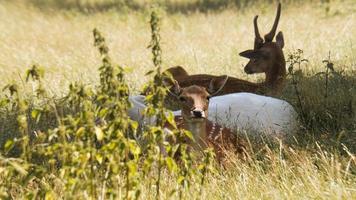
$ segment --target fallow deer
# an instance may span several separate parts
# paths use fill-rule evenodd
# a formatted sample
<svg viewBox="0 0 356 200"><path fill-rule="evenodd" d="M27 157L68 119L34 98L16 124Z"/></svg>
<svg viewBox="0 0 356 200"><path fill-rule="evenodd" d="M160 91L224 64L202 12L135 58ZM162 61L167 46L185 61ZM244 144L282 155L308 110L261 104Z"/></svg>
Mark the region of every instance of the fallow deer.
<svg viewBox="0 0 356 200"><path fill-rule="evenodd" d="M261 83L255 83L233 77L229 77L225 87L218 95L221 95L240 92L247 92L270 95L277 95L282 91L286 77L286 65L284 55L282 50L284 46L284 41L282 32L277 33L276 42L273 41L277 28L281 12L281 5L279 2L276 17L274 23L270 32L264 36L265 40L262 39L259 32L257 22L258 16L256 15L254 19L254 30L255 34L254 49L241 52L239 55L246 58L250 59L250 60L243 70L248 74L265 73L265 81ZM195 84L204 87L208 87L209 81L213 78L219 78L219 76L204 74L189 75L181 66L169 68L167 71L172 75L174 79L178 81L181 86L184 87Z"/></svg>
<svg viewBox="0 0 356 200"><path fill-rule="evenodd" d="M227 76L217 79L213 79L210 81L208 89L203 87L194 85L183 88L182 89L176 81L173 87L172 94L179 103L181 110L174 113L175 115L175 120L178 128L188 130L192 133L195 142L192 146L199 149L209 147L213 147L218 161L221 162L226 158L228 152L232 152L245 157L245 146L243 141L236 136L238 135L227 128L224 128L208 120L209 98L215 95L225 86L227 80ZM131 97L130 100L134 105L134 110L143 110L145 104L141 101L143 96ZM134 115L130 115L132 119L140 121L139 113L131 112ZM152 119L150 119L149 123L152 123Z"/></svg>

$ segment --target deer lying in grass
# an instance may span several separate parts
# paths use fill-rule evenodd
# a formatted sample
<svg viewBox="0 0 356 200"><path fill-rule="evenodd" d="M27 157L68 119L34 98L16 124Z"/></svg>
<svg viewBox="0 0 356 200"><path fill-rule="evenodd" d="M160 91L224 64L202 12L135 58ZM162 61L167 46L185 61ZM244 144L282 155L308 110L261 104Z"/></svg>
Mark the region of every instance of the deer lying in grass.
<svg viewBox="0 0 356 200"><path fill-rule="evenodd" d="M272 28L270 32L264 36L265 40L262 39L259 32L257 22L258 16L255 16L254 21L254 30L255 34L254 49L241 52L239 55L246 58L250 59L250 60L243 70L248 74L261 73L265 73L265 81L261 83L255 83L233 77L229 77L225 87L219 94L220 95L241 92L248 92L260 94L277 95L283 90L286 77L286 65L284 55L282 49L284 46L284 41L282 32L279 32L276 37L276 42L273 41L277 28L281 12L281 4L279 3L275 20ZM204 74L189 75L183 67L177 66L178 67L173 67L167 70L182 87L186 87L192 85L198 85L204 87L208 87L209 81L213 78L219 78L219 76Z"/></svg>
<svg viewBox="0 0 356 200"><path fill-rule="evenodd" d="M216 155L219 162L226 158L227 152L231 151L239 155L245 155L245 146L242 141L238 139L237 134L226 128L224 128L208 120L209 99L220 91L226 83L228 77L210 80L209 89L199 86L194 85L189 87L181 88L177 82L174 83L172 95L175 96L177 101L179 101L181 112L175 112L175 121L178 128L188 130L192 133L195 142L192 146L199 149L209 147L213 147ZM135 105L129 112L130 117L134 120L142 121L142 115L134 110L144 110L144 103L139 101L142 100L142 96L130 97L130 100ZM153 123L154 120L150 119L148 123Z"/></svg>

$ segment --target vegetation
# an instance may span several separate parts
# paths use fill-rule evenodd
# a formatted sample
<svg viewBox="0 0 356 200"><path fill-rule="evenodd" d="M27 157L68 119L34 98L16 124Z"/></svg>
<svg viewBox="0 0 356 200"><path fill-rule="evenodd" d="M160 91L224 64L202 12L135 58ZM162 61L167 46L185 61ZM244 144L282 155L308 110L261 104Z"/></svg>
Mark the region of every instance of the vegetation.
<svg viewBox="0 0 356 200"><path fill-rule="evenodd" d="M177 130L166 136L162 126L168 123L175 127L173 117L164 115L167 111L162 104L167 91L163 83L163 68L175 65L182 65L192 73L200 72L232 75L255 81L261 80L261 76L248 76L243 73L241 65L247 62L238 56L238 52L253 47L252 19L255 14L260 14L261 23L269 27L272 22L263 23L274 15L274 6L256 1L184 1L157 1L154 9L149 1L77 1L37 0L25 1L17 0L12 2L0 1L0 16L3 20L0 24L0 71L4 78L0 82L0 199L76 199L80 198L101 199L165 199L169 198L180 199L194 198L209 199L243 198L250 199L298 199L303 198L356 199L356 61L353 43L356 39L355 16L356 5L351 1L298 1L284 2L282 12L280 28L284 33L286 42L285 55L288 62L288 84L281 98L291 103L299 113L301 124L300 131L289 142L249 139L248 160L241 160L231 156L229 165L222 167L215 163L211 151L207 150L203 155L193 153L182 138L191 138L188 132ZM146 115L157 117L157 124L143 128L127 117L127 110L130 106L128 96L141 90L143 84L150 88Z"/></svg>

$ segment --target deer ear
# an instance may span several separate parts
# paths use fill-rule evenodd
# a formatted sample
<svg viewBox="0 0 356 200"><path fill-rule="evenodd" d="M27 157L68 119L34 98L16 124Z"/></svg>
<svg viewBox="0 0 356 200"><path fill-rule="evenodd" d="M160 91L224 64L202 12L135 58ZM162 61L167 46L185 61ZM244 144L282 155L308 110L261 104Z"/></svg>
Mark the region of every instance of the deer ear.
<svg viewBox="0 0 356 200"><path fill-rule="evenodd" d="M240 53L239 55L246 58L252 59L269 58L270 56L270 52L266 50L259 49L257 50L247 50Z"/></svg>
<svg viewBox="0 0 356 200"><path fill-rule="evenodd" d="M218 94L224 87L228 79L228 77L229 76L226 75L222 76L218 78L214 78L210 81L208 91L212 97L213 96L214 96Z"/></svg>
<svg viewBox="0 0 356 200"><path fill-rule="evenodd" d="M277 34L276 38L276 42L278 46L282 49L283 49L284 45L284 40L283 33L281 31Z"/></svg>
<svg viewBox="0 0 356 200"><path fill-rule="evenodd" d="M260 57L264 56L263 52L259 50L245 50L247 51L240 52L239 55L246 58L253 59L262 58Z"/></svg>

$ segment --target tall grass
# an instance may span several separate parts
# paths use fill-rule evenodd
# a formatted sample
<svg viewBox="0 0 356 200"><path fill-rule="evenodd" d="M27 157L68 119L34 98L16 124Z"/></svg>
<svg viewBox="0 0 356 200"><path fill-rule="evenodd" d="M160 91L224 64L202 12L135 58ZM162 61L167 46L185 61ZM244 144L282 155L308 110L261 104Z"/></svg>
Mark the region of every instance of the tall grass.
<svg viewBox="0 0 356 200"><path fill-rule="evenodd" d="M95 12L77 12L88 4L96 8L97 1L30 1L0 2L0 41L0 71L4 78L0 82L2 90L0 97L0 198L24 199L91 198L95 199L118 198L165 199L169 198L186 199L190 198L209 199L352 199L356 198L356 80L354 48L356 20L353 12L356 8L352 1L317 2L284 4L280 27L286 38L285 54L288 59L289 74L287 87L281 96L293 105L301 117L301 130L287 143L276 140L250 140L249 159L242 161L231 155L229 164L223 168L212 163L212 155L208 153L202 159L190 153L184 143L173 144L164 142L162 126L165 122L172 123L172 118L166 118L162 102L166 90L160 82L163 68L173 65L183 65L191 73L201 72L219 74L229 74L257 82L261 77L244 75L241 67L246 61L237 56L238 52L253 47L252 17L260 13L261 30L267 30L271 26L275 8L264 3L241 9L229 8L218 12L194 13L169 12L170 2L188 6L188 1L167 1L160 12L161 20L157 23L157 16L151 16L146 8L137 12L130 13L116 10ZM157 126L143 128L144 135L138 135L136 123L127 119L126 110L130 106L126 98L141 89L145 82L151 83L152 93L148 98L150 105L147 114L158 115L162 118ZM60 9L53 4L79 2L77 9ZM184 132L176 130L173 136L177 140L186 136ZM151 49L155 68L150 76L145 76L146 72L153 70ZM50 15L44 6L59 11ZM212 5L216 1L193 1ZM180 154L180 163L174 160L176 152ZM167 155L163 157L161 147L166 147ZM94 27L94 44L97 50L93 46L91 31ZM152 36L148 25L151 17ZM105 40L99 29L105 33ZM145 48L151 41L150 49ZM241 1L221 1L232 3ZM121 61L117 66L113 61Z"/></svg>
<svg viewBox="0 0 356 200"><path fill-rule="evenodd" d="M95 83L99 82L96 67L100 64L96 57L96 52L91 43L91 31L95 26L107 34L107 43L111 47L113 59L120 60L123 65L131 67L132 73L128 74L129 87L135 91L139 90L148 79L143 74L151 69L150 52L146 47L150 40L150 34L147 25L149 18L149 12L133 12L129 14L111 11L89 15L83 15L76 12L66 11L59 11L48 13L28 4L1 1L0 6L2 20L0 24L1 55L0 72L4 78L0 80L0 85L3 86L14 79L19 81L19 76L25 69L23 67L38 63L45 67L47 74L43 82L50 87L49 92L59 95L67 89L66 85L73 80L89 83ZM165 56L162 64L163 68L175 65L182 65L191 73L203 72L221 74L229 74L253 81L257 81L264 77L259 75L247 76L243 71L242 66L248 61L238 56L238 52L251 48L253 44L253 29L252 20L255 14L260 14L259 23L261 32L266 32L270 29L275 13L275 5L259 4L240 11L226 9L219 13L194 13L190 15L162 13L161 35L162 39L161 46ZM283 31L286 43L285 54L291 53L296 49L303 49L305 57L310 61L309 65L302 70L306 73L314 74L325 68L319 61L327 57L329 50L336 65L336 70L355 71L355 15L352 14L355 9L354 1L330 2L332 15L326 14L323 8L317 3L305 4L293 6L284 3L279 28Z"/></svg>

